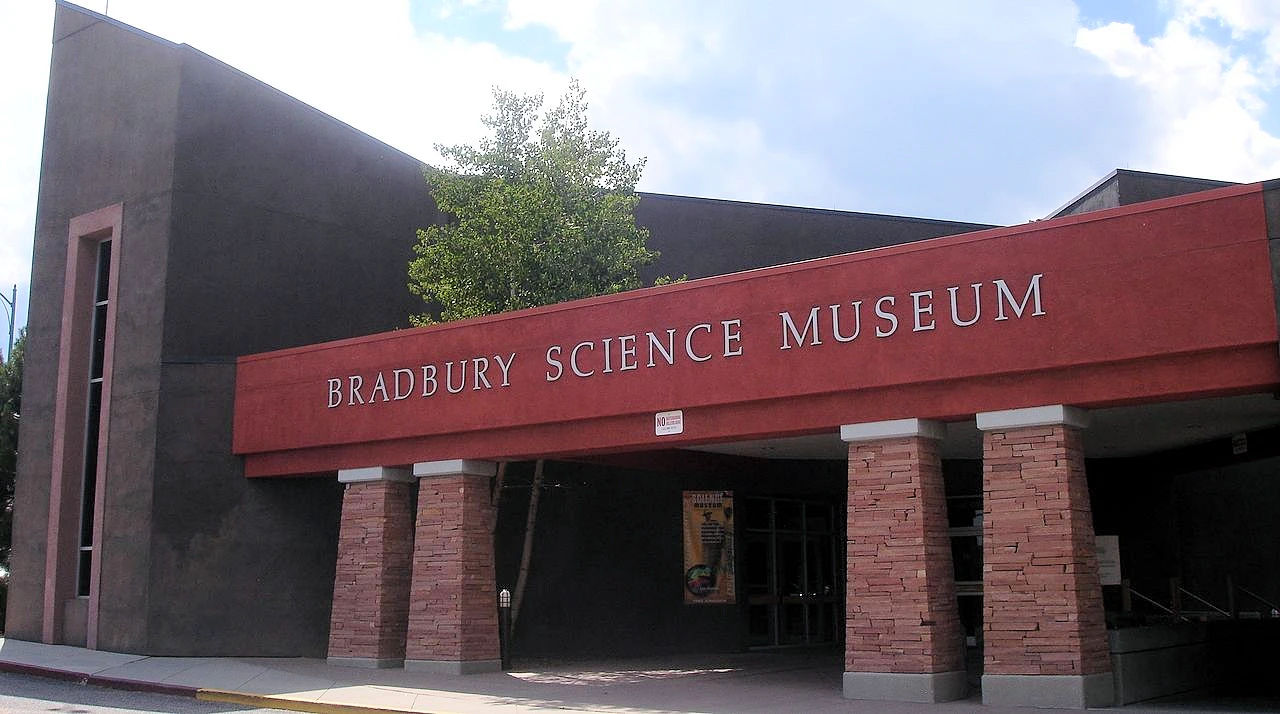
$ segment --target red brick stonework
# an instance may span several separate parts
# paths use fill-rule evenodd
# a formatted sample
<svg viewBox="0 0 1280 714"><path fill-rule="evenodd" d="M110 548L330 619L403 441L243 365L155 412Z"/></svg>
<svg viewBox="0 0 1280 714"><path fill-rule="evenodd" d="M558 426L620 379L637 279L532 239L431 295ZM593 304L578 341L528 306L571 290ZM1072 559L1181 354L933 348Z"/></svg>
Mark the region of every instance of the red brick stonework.
<svg viewBox="0 0 1280 714"><path fill-rule="evenodd" d="M849 444L849 467L847 569L846 671L925 674L963 670L963 634L958 613L938 442L930 438L915 436Z"/></svg>
<svg viewBox="0 0 1280 714"><path fill-rule="evenodd" d="M457 663L456 672L478 671L498 662L500 658L492 534L494 509L490 502L489 477L469 474L451 474L421 478L420 482L406 659L411 663Z"/></svg>
<svg viewBox="0 0 1280 714"><path fill-rule="evenodd" d="M329 657L356 658L391 664L404 658L413 544L413 483L405 481L373 480L346 484L343 499L328 650Z"/></svg>
<svg viewBox="0 0 1280 714"><path fill-rule="evenodd" d="M984 431L984 675L1086 675L1106 673L1111 670L1080 429L1060 424Z"/></svg>

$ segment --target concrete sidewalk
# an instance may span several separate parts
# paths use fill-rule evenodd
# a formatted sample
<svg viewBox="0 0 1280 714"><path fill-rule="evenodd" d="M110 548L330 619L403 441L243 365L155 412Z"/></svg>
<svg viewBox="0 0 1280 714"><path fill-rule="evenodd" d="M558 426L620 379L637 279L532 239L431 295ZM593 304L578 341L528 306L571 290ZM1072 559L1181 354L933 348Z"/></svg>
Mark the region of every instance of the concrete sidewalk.
<svg viewBox="0 0 1280 714"><path fill-rule="evenodd" d="M758 712L871 713L942 712L952 714L1046 711L985 707L976 699L937 705L925 705L846 700L841 695L842 665L838 651L802 651L691 656L607 662L587 665L524 666L509 672L459 676L335 666L317 659L151 657L0 639L0 669L72 680L94 685L178 694L206 700L318 713L420 712L463 714L474 712L612 712L617 713L728 712L748 714ZM1130 706L1126 711L1209 712L1267 711L1228 701L1207 709L1193 702L1175 702L1157 706Z"/></svg>

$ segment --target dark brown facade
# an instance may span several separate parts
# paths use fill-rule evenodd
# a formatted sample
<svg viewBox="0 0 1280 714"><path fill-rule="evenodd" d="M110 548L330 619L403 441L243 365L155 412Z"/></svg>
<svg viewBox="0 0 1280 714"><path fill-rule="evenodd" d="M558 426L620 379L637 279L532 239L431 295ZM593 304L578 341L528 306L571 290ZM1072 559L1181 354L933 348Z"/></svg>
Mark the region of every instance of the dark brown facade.
<svg viewBox="0 0 1280 714"><path fill-rule="evenodd" d="M396 330L416 308L403 283L416 228L437 220L417 161L195 50L58 3L33 273L8 636L145 654L322 656L456 668L495 660L497 643L489 592L514 583L533 464L511 461L499 493L485 464L412 482L414 462L342 464L249 473L232 449L238 358ZM579 657L809 645L844 647L847 693L870 697L898 674L919 676L931 700L959 696L984 673L1017 704L1026 677L1067 677L1072 687L1096 690L1131 660L1115 632L1159 619L1123 604L1119 586L1099 583L1093 535L1119 536L1121 569L1137 592L1168 592L1171 577L1208 599L1259 614L1257 629L1225 621L1195 643L1197 656L1227 642L1239 672L1277 637L1264 602L1280 600L1280 504L1270 495L1278 475L1274 312L1261 330L1259 297L1275 300L1256 270L1280 238L1280 193L1275 185L1223 188L1219 183L1119 170L1062 210L1052 229L1088 241L1104 233L1139 248L1137 293L1191 293L1151 272L1150 259L1185 269L1184 248L1219 282L1233 237L1263 259L1228 264L1246 290L1209 296L1221 320L1204 331L1176 316L1145 328L1141 303L1112 302L1135 327L1131 344L1083 326L1035 335L1034 351L1118 350L1106 364L1054 365L1051 378L1014 370L938 382L920 376L816 407L773 394L778 410L742 402L725 432L670 449L608 441L612 427L585 417L568 420L595 445L502 453L550 457L534 549L538 558L512 648L522 657ZM964 223L644 194L636 214L662 256L651 272L712 278L686 292L717 306L738 271L893 246L879 256L907 254L903 244L990 228ZM739 602L690 608L670 571L680 563L682 491L733 490L742 509ZM1010 393L1044 395L1067 383L1092 412L1087 430L1066 404L1053 424L983 422L1010 407L972 388L980 376ZM981 238L936 241L906 277L967 266L982 240L1002 241L1032 262L1035 226L988 232ZM1018 347L1001 337L980 349L920 350L934 365L975 364ZM1079 284L1121 289L1114 255L1065 243L1064 254L1103 265ZM812 275L791 267L755 274L780 299L807 292ZM866 415L895 401L929 412L909 433L876 436L878 425L921 413ZM1218 188L1218 193L1098 216L1081 214ZM106 348L100 375L89 356L99 308ZM852 427L847 444L807 441L831 425ZM902 320L947 320L944 288L935 313L903 312ZM1122 351L1164 340L1177 344L1140 360ZM929 615L888 625L907 603ZM1235 601L1236 584L1260 595L1263 603ZM450 590L457 573L492 573ZM1159 237L1143 232L1147 216L1169 229ZM390 536L375 546L363 535L380 528ZM804 422L843 409L841 422ZM93 423L101 429L94 448L84 446ZM461 546L420 550L452 537ZM1237 236L1212 231L1228 219ZM617 300L659 300L662 291ZM108 300L94 290L109 275Z"/></svg>
<svg viewBox="0 0 1280 714"><path fill-rule="evenodd" d="M416 301L403 286L416 228L437 220L418 161L186 45L177 45L68 4L58 3L33 266L28 356L8 632L16 637L84 644L87 613L74 599L46 604L45 584L52 576L43 536L49 516L57 373L70 220L108 205L123 204L113 400L109 408L111 453L102 468L103 533L101 598L96 645L104 649L155 654L319 654L325 652L340 504L338 484L333 479L248 482L230 448L234 360L239 355L404 327ZM653 271L695 277L971 230L972 224L645 195L637 214L664 255ZM78 496L64 507L78 514Z"/></svg>

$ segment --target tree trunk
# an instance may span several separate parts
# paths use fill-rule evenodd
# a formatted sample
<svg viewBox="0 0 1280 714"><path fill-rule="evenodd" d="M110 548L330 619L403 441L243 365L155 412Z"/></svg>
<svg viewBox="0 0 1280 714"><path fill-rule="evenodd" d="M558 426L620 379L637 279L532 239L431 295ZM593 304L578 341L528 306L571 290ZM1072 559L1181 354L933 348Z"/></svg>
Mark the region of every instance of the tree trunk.
<svg viewBox="0 0 1280 714"><path fill-rule="evenodd" d="M493 507L493 523L492 530L496 536L498 522L498 514L500 510L501 501L505 478L505 473L507 466L507 462L503 461L498 463L496 474L491 484L491 489L490 500Z"/></svg>
<svg viewBox="0 0 1280 714"><path fill-rule="evenodd" d="M515 589L513 593L511 611L511 625L513 630L517 621L527 581L528 572L531 558L536 521L544 469L544 460L540 459L536 462L532 480L529 505L520 564Z"/></svg>

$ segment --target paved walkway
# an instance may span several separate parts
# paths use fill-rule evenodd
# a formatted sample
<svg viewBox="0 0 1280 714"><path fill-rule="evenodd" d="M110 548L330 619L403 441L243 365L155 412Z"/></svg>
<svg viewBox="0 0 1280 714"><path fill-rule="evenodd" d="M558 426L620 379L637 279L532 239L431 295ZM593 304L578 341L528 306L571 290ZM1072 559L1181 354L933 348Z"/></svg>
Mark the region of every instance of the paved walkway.
<svg viewBox="0 0 1280 714"><path fill-rule="evenodd" d="M675 657L573 665L522 666L511 672L459 676L341 667L317 659L149 657L0 639L0 669L81 681L88 684L181 694L207 700L308 712L354 714L377 712L430 712L438 714L562 712L657 713L684 712L731 712L737 714L785 712L839 712L843 714L927 712L946 714L994 714L1026 710L982 706L978 699L937 705L922 705L846 700L841 697L841 665L839 653L804 651ZM1192 700L1152 706L1130 706L1124 711L1199 712L1277 711L1264 702L1219 701L1206 706Z"/></svg>

